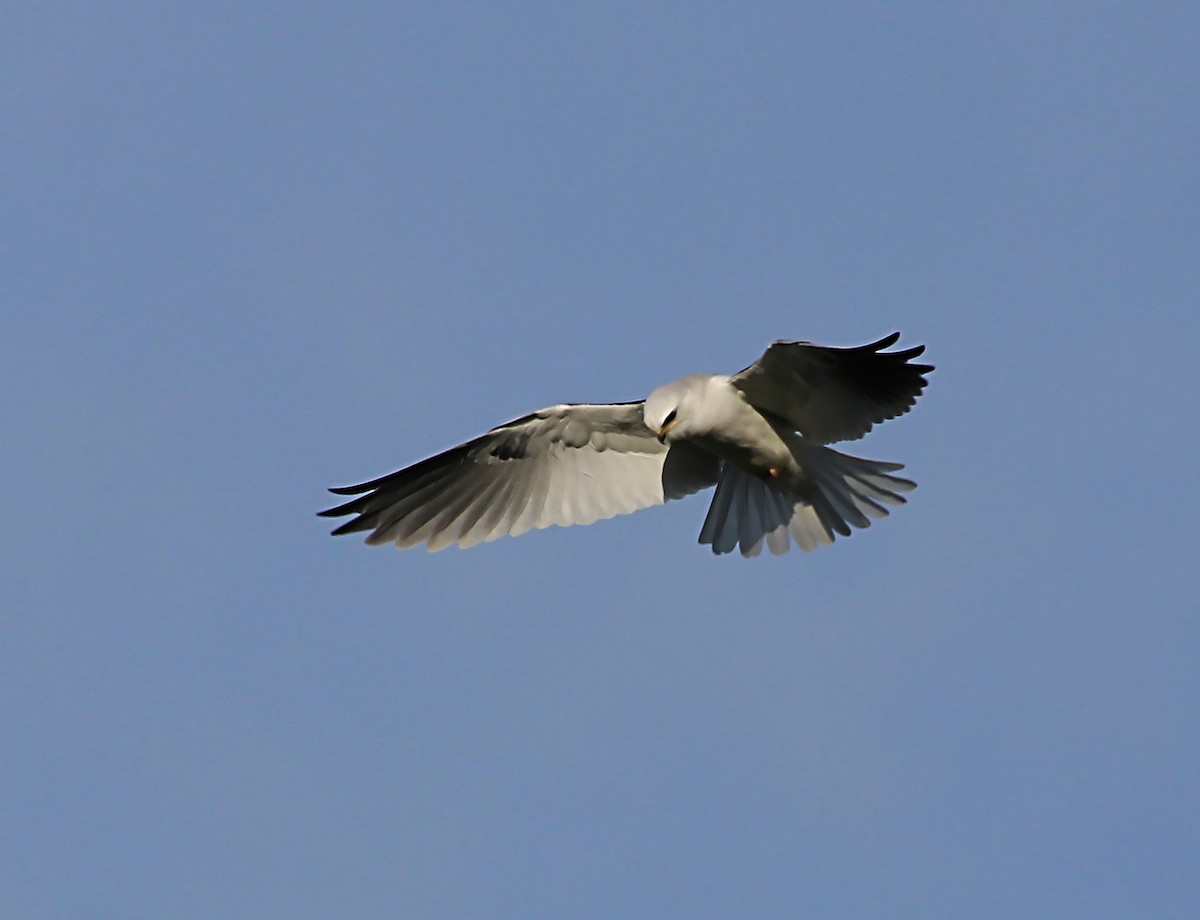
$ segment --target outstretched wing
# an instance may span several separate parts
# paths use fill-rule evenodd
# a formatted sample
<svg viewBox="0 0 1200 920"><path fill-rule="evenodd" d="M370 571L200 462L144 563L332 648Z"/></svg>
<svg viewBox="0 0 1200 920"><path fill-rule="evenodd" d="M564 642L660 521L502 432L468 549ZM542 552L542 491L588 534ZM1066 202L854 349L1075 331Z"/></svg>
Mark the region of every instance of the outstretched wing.
<svg viewBox="0 0 1200 920"><path fill-rule="evenodd" d="M536 528L590 523L664 502L714 484L720 469L717 459L688 445L664 446L644 424L641 402L607 405L561 405L549 407L500 426L475 439L380 479L354 486L331 489L335 494L359 496L346 503L319 513L324 517L357 516L332 531L336 535L369 530L368 544L395 543L404 549L424 542L434 551L455 543L463 547Z"/></svg>
<svg viewBox="0 0 1200 920"><path fill-rule="evenodd" d="M806 437L823 444L865 436L874 424L907 413L927 383L924 375L935 369L931 365L909 363L924 352L924 345L893 352L883 352L900 338L898 332L868 345L851 348L836 348L795 341L776 341L757 362L732 377L731 381L756 408L782 418Z"/></svg>

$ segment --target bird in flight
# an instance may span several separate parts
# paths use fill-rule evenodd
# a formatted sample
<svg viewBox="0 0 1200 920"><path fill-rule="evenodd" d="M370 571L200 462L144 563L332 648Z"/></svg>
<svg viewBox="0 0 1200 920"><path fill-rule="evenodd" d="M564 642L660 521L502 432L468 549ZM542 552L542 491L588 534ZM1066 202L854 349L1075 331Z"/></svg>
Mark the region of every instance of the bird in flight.
<svg viewBox="0 0 1200 920"><path fill-rule="evenodd" d="M805 551L814 549L886 515L916 483L895 475L904 465L860 458L833 450L828 444L862 437L876 424L908 412L926 385L931 365L911 363L924 352L924 345L891 352L899 332L869 344L845 349L797 341L775 341L755 363L733 375L692 374L661 386L640 402L553 405L499 426L470 441L377 480L329 491L357 497L319 514L328 517L354 516L331 532L336 535L368 531L367 544L426 545L432 552L456 543L462 548L536 528L588 524L716 487L699 539L719 555L738 548L743 556L757 556L765 545L776 555L787 551L792 541Z"/></svg>

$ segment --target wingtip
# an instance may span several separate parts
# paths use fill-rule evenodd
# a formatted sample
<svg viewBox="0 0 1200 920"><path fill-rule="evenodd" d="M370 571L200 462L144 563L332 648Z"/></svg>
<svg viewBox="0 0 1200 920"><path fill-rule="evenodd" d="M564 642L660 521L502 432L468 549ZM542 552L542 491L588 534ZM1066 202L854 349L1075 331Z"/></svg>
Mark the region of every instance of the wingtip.
<svg viewBox="0 0 1200 920"><path fill-rule="evenodd" d="M358 484L358 485L339 487L329 487L328 489L331 493L339 495L356 495L369 490L371 484Z"/></svg>
<svg viewBox="0 0 1200 920"><path fill-rule="evenodd" d="M332 517L342 517L351 514L359 514L364 498L357 498L342 504L316 512L316 516L329 518Z"/></svg>
<svg viewBox="0 0 1200 920"><path fill-rule="evenodd" d="M374 524L364 523L363 518L360 516L345 522L331 531L330 536L339 536L374 529Z"/></svg>

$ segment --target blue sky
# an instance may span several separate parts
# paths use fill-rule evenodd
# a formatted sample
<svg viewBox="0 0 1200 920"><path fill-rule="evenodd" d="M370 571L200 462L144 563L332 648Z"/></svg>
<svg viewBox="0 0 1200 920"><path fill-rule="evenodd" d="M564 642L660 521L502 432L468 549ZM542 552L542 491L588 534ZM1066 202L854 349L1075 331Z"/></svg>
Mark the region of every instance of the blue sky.
<svg viewBox="0 0 1200 920"><path fill-rule="evenodd" d="M8 485L1 682L0 914L17 917L1194 917L1200 909L1200 658L1195 341L1200 332L1200 12L1187 3L917 4L253 4L42 4L12 12L0 41L3 464ZM938 369L915 413L876 431L854 451L904 463L920 485L909 505L870 530L815 554L717 559L695 543L706 505L701 497L617 520L432 555L328 538L324 489L382 474L544 404L635 399L684 372L734 372L779 336L854 345L896 330L926 345Z"/></svg>

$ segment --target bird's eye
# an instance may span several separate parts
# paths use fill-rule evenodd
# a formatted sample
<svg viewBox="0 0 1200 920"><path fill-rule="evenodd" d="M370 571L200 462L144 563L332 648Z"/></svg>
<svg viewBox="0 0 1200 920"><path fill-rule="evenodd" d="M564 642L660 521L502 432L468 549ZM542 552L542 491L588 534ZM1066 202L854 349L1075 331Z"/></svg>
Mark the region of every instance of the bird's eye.
<svg viewBox="0 0 1200 920"><path fill-rule="evenodd" d="M663 422L663 427L670 425L674 420L676 416L676 410L672 409L665 418Z"/></svg>

